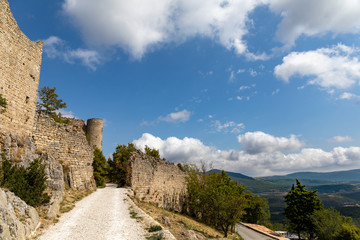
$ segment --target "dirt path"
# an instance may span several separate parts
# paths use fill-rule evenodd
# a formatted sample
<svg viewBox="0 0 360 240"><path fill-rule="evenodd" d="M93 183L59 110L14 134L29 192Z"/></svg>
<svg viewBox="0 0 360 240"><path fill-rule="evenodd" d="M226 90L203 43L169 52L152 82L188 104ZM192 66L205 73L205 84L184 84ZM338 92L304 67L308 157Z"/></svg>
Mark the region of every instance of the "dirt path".
<svg viewBox="0 0 360 240"><path fill-rule="evenodd" d="M125 195L126 189L116 188L115 185L110 185L103 189L99 189L89 196L77 203L75 208L61 217L59 222L47 229L43 235L38 238L40 240L62 240L66 239L77 240L96 240L100 239L109 240L130 240L145 239L144 235L146 232L136 220L130 217L129 209L129 203L123 199L129 198Z"/></svg>

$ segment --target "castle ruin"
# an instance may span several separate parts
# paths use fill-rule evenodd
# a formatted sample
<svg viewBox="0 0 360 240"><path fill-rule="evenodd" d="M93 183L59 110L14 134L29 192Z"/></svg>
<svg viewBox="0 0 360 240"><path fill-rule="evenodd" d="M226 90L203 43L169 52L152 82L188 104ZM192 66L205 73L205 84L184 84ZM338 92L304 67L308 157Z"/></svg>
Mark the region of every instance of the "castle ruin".
<svg viewBox="0 0 360 240"><path fill-rule="evenodd" d="M102 141L103 123L103 119L93 118L87 120L86 131L88 138L89 136L90 147L91 145L94 149L96 148L100 150L102 150Z"/></svg>
<svg viewBox="0 0 360 240"><path fill-rule="evenodd" d="M50 117L36 113L36 105L38 92L43 42L32 42L19 28L11 12L8 0L0 0L0 93L7 103L6 112L0 115L0 154L4 153L7 158L18 165L27 167L31 161L37 158L41 158L45 164L48 177L48 186L52 194L51 206L49 212L49 216L56 216L66 184L73 189L95 189L96 187L93 175L92 163L94 156L93 152L95 147L102 150L102 119L90 119L87 126L84 120L70 119L70 124L57 123Z"/></svg>
<svg viewBox="0 0 360 240"><path fill-rule="evenodd" d="M0 93L7 101L7 108L5 113L0 115L0 132L15 134L20 136L29 135L33 130L35 118L35 113L38 91L43 42L32 42L19 28L12 14L7 0L0 0L0 89Z"/></svg>

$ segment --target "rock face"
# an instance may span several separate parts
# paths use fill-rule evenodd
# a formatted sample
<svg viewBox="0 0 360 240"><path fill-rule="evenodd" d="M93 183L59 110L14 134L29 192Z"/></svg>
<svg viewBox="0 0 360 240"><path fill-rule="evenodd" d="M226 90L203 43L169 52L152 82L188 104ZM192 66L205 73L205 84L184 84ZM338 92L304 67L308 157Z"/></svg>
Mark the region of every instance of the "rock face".
<svg viewBox="0 0 360 240"><path fill-rule="evenodd" d="M153 203L159 207L169 210L181 211L183 206L184 200L186 193L185 173L172 163L166 162L161 159L148 156L140 151L132 152L129 160L130 164L128 184L131 186L135 197L143 201Z"/></svg>
<svg viewBox="0 0 360 240"><path fill-rule="evenodd" d="M28 167L30 163L35 159L41 159L43 164L45 165L45 172L47 176L47 181L46 183L51 193L51 197L48 216L53 218L57 214L62 200L63 194L65 188L64 183L63 170L62 166L51 154L38 152L32 138L30 137L19 137L15 135L0 133L0 153L5 153L6 158L11 162L15 162L19 166Z"/></svg>
<svg viewBox="0 0 360 240"><path fill-rule="evenodd" d="M7 108L5 113L0 115L0 132L9 133L20 136L27 135L33 130L36 103L37 99L42 52L43 43L40 41L36 43L28 39L19 28L12 14L7 0L0 0L0 93L7 101Z"/></svg>
<svg viewBox="0 0 360 240"><path fill-rule="evenodd" d="M24 240L31 236L32 232L39 226L40 222L39 216L36 210L17 197L12 192L0 189L0 239L9 240L14 240L12 239L20 240Z"/></svg>
<svg viewBox="0 0 360 240"><path fill-rule="evenodd" d="M72 119L70 124L62 124L56 123L52 118L39 114L41 115L37 115L37 119L33 135L34 141L37 151L51 154L63 167L64 175L67 184L74 189L94 189L96 185L93 176L92 162L94 157L93 153L93 149L89 144L86 138L85 132L86 126L84 120Z"/></svg>

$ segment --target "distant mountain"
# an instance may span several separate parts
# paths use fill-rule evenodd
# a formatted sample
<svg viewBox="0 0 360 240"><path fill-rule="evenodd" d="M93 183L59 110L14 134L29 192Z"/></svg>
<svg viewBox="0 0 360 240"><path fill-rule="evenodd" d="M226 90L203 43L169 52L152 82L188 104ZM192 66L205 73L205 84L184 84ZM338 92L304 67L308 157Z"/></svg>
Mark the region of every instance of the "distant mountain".
<svg viewBox="0 0 360 240"><path fill-rule="evenodd" d="M226 171L226 172L230 177L233 180L237 181L246 186L246 189L250 191L255 193L270 192L279 192L288 191L289 187L285 185L274 183L260 179L256 179L245 175L244 174L231 172ZM215 169L212 170L208 172L221 172L221 170Z"/></svg>
<svg viewBox="0 0 360 240"><path fill-rule="evenodd" d="M317 189L319 193L329 193L350 192L355 191L359 188L355 185L360 185L360 170L341 171L324 173L308 172L302 172L294 173L282 176L273 176L269 177L253 178L240 173L231 172L225 171L231 178L233 180L237 181L246 186L247 189L255 193L288 192L293 184L295 184L295 179L299 179L301 183L305 185L310 189L314 190ZM208 172L221 172L221 170L215 169Z"/></svg>
<svg viewBox="0 0 360 240"><path fill-rule="evenodd" d="M241 179L246 179L255 180L254 178L244 175L245 174L230 172L226 171L227 174L231 177L235 177ZM210 172L208 173L214 172L218 172L219 174L222 170L217 169L213 169L207 172Z"/></svg>
<svg viewBox="0 0 360 240"><path fill-rule="evenodd" d="M282 176L277 176L261 177L261 179L268 181L279 183L283 183L283 184L289 180L299 179L300 180L313 180L313 184L322 184L352 182L360 182L360 168L355 170L342 171L326 172L322 173L318 172L299 172L286 175Z"/></svg>

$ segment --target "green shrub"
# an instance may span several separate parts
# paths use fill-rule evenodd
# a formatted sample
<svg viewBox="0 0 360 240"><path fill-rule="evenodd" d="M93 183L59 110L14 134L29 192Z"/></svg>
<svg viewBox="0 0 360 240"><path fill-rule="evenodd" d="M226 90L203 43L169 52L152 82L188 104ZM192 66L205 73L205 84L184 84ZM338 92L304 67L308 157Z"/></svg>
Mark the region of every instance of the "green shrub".
<svg viewBox="0 0 360 240"><path fill-rule="evenodd" d="M92 165L93 167L93 173L94 177L97 187L104 187L105 185L105 180L107 173L107 168L106 163L107 165L106 159L103 154L102 151L96 148L94 151L94 157Z"/></svg>
<svg viewBox="0 0 360 240"><path fill-rule="evenodd" d="M158 225L153 225L149 228L149 232L155 232L163 230L162 229L162 227Z"/></svg>
<svg viewBox="0 0 360 240"><path fill-rule="evenodd" d="M23 200L28 204L35 207L44 204L48 203L50 201L50 197L45 191L47 187L46 184L46 177L44 169L45 167L41 162L41 161L37 159L30 163L30 165L28 168L12 166L3 154L2 159L0 186L7 188Z"/></svg>
<svg viewBox="0 0 360 240"><path fill-rule="evenodd" d="M6 112L7 102L5 98L4 99L0 93L0 108L1 106L0 110L0 114L4 113Z"/></svg>
<svg viewBox="0 0 360 240"><path fill-rule="evenodd" d="M163 235L161 234L155 234L153 235L145 238L148 240L162 240L163 239Z"/></svg>

